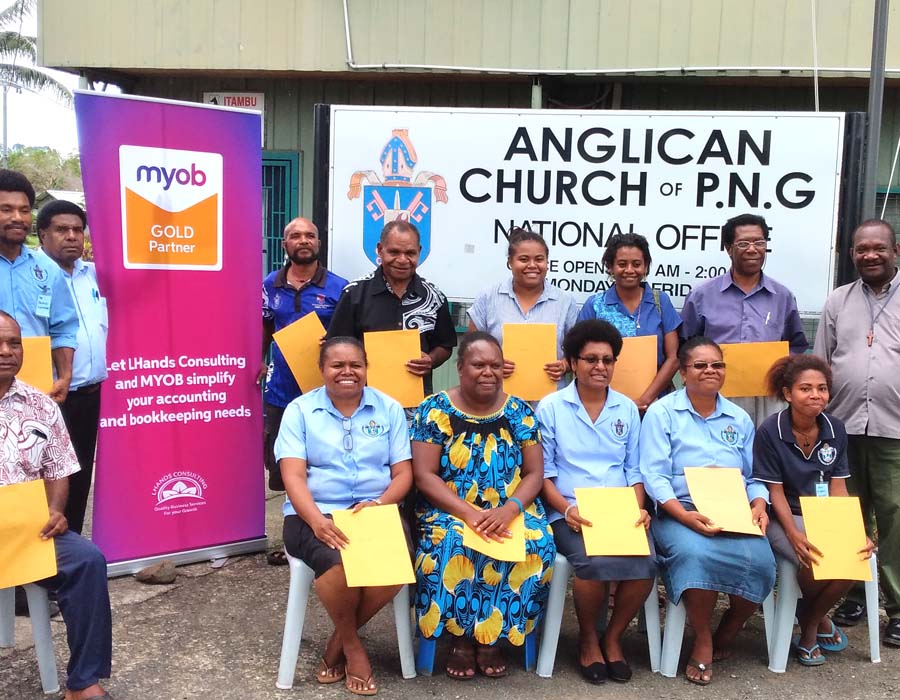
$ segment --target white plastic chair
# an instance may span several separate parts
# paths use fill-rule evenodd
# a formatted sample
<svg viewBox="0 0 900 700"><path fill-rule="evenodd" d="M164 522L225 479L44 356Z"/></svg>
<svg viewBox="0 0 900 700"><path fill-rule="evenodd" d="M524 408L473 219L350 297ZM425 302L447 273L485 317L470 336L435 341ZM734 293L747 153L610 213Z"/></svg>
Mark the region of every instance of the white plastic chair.
<svg viewBox="0 0 900 700"><path fill-rule="evenodd" d="M667 603L667 608L660 663L660 675L671 678L676 677L683 639L686 615L686 611L683 602L679 602L677 606L669 599ZM763 612L766 623L765 627L767 650L770 655L772 646L769 621L775 618L775 599L773 590L763 602Z"/></svg>
<svg viewBox="0 0 900 700"><path fill-rule="evenodd" d="M544 678L552 678L569 577L573 574L573 567L564 555L557 553L548 598L536 671L537 675ZM660 664L660 624L656 580L644 605L644 611L651 670L658 673Z"/></svg>
<svg viewBox="0 0 900 700"><path fill-rule="evenodd" d="M280 689L292 689L300 646L309 593L314 577L314 571L301 560L286 553L290 570L290 580L281 655L276 685ZM404 585L393 599L393 605L400 658L403 678L408 679L416 677L408 585Z"/></svg>
<svg viewBox="0 0 900 700"><path fill-rule="evenodd" d="M35 584L26 584L24 588L26 593L34 643L42 686L44 694L57 693L60 689L50 623L50 611L47 590ZM5 588L0 590L0 647L14 647L15 607L15 588Z"/></svg>
<svg viewBox="0 0 900 700"><path fill-rule="evenodd" d="M778 593L774 607L773 624L773 633L768 632L770 616L766 616L767 639L769 643L769 670L776 673L785 672L789 656L797 603L801 596L797 577L798 569L793 563L781 557L777 557L778 577ZM873 580L865 583L865 592L871 663L880 663L878 577L876 556L874 552L869 561Z"/></svg>

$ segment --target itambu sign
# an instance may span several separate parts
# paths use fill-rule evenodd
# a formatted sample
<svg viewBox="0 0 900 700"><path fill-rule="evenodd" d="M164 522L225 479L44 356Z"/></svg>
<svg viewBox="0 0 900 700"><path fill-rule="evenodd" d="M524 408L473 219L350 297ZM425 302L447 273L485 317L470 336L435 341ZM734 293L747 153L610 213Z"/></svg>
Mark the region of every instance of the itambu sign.
<svg viewBox="0 0 900 700"><path fill-rule="evenodd" d="M722 113L513 110L468 110L331 106L330 135L329 225L331 268L350 279L371 271L378 231L389 220L401 218L414 222L423 234L421 272L455 300L471 300L479 290L504 276L508 231L519 226L541 233L550 247L549 281L583 299L610 286L599 262L609 237L620 232L638 232L649 239L653 259L650 283L671 295L677 307L693 287L725 271L729 263L721 242L721 226L728 218L747 211L764 215L772 229L766 272L794 290L802 313L817 314L831 286L843 138L843 113Z"/></svg>

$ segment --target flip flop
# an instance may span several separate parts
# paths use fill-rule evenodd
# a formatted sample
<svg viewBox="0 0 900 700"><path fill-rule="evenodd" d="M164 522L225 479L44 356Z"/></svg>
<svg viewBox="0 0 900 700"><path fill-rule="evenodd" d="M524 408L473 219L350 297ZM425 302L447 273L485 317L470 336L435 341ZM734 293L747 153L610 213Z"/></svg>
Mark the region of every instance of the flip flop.
<svg viewBox="0 0 900 700"><path fill-rule="evenodd" d="M690 658L686 664L685 675L686 680L696 685L705 686L709 684L712 679L712 675L711 662L707 664L699 662L694 658ZM691 678L687 673L687 668L693 668L700 671L700 676L696 678ZM709 673L709 677L704 680L703 676Z"/></svg>
<svg viewBox="0 0 900 700"><path fill-rule="evenodd" d="M834 622L830 620L831 624L831 631L828 633L817 633L818 646L824 651L834 653L840 652L846 649L849 643L847 636L843 632ZM837 643L825 641L837 637L841 640Z"/></svg>
<svg viewBox="0 0 900 700"><path fill-rule="evenodd" d="M477 669L486 677L491 678L502 678L507 676L509 672L507 663L500 648L496 646L487 646L483 645L475 649L475 657ZM491 669L490 673L485 669Z"/></svg>
<svg viewBox="0 0 900 700"><path fill-rule="evenodd" d="M320 661L315 677L319 684L329 685L344 680L346 673L345 665L341 663L334 666L329 666L323 657Z"/></svg>
<svg viewBox="0 0 900 700"><path fill-rule="evenodd" d="M446 675L455 680L468 681L474 679L476 672L476 666L474 649L470 647L458 647L454 645L451 648L448 655L446 667ZM458 665L451 665L454 659ZM466 674L471 670L471 675Z"/></svg>
<svg viewBox="0 0 900 700"><path fill-rule="evenodd" d="M825 655L813 656L813 654L818 648L821 653L820 644L815 644L810 648L803 647L798 644L795 648L795 657L800 664L809 667L820 666L826 663Z"/></svg>
<svg viewBox="0 0 900 700"><path fill-rule="evenodd" d="M376 695L378 691L377 687L373 688L369 686L374 684L373 676L370 676L366 679L347 673L345 686L348 691L356 695L365 696L372 696ZM361 688L353 688L350 684L352 680L364 686Z"/></svg>

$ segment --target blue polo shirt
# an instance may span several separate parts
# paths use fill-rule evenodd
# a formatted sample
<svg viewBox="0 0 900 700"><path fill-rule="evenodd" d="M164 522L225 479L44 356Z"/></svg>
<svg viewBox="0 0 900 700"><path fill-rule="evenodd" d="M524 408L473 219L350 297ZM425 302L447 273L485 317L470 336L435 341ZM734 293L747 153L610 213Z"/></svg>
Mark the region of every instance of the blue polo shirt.
<svg viewBox="0 0 900 700"><path fill-rule="evenodd" d="M317 506L325 515L333 510L346 509L358 502L379 498L390 485L392 465L412 458L404 411L398 402L377 390L365 386L360 404L350 418L349 432L352 442L351 450L345 449L344 417L333 405L324 387L320 387L290 402L286 409L274 447L275 458L279 460L286 457L302 459L307 461L307 484ZM287 498L282 510L285 516L297 513Z"/></svg>
<svg viewBox="0 0 900 700"><path fill-rule="evenodd" d="M652 289L649 284L643 283L643 296L639 305L634 313L630 312L621 300L614 285L604 292L590 296L582 307L578 317L578 321L593 319L605 320L615 326L623 337L628 337L657 335L657 369L665 362L664 337L667 333L678 330L682 323L681 318L675 309L668 295L660 290L659 295L660 302L658 311Z"/></svg>
<svg viewBox="0 0 900 700"><path fill-rule="evenodd" d="M20 253L12 262L0 254L0 309L13 316L19 322L23 337L50 336L52 350L63 347L77 348L78 318L73 300L59 267L46 256L40 255L23 245Z"/></svg>
<svg viewBox="0 0 900 700"><path fill-rule="evenodd" d="M609 388L606 402L596 421L591 420L578 395L575 380L564 388L545 397L539 404L536 411L541 433L544 462L544 477L551 480L570 505L575 505L574 489L584 487L623 487L641 483L639 452L640 418L636 405L624 395ZM548 507L547 514L550 522L560 519L564 515Z"/></svg>
<svg viewBox="0 0 900 700"><path fill-rule="evenodd" d="M760 426L755 437L753 451L753 478L761 482L781 484L792 513L802 516L799 498L803 496L815 496L815 486L820 480L827 484L832 478L848 478L850 474L847 452L848 440L843 423L838 419L825 413L820 414L817 418L819 433L818 439L808 458L804 455L796 440L791 428L790 407L766 418Z"/></svg>
<svg viewBox="0 0 900 700"><path fill-rule="evenodd" d="M347 285L347 280L329 271L320 262L313 278L298 290L287 284L287 265L267 276L263 281L262 296L263 300L262 313L264 322L272 323L276 332L311 312L315 312L327 331L343 288ZM302 393L277 344L272 343L272 358L267 375L264 402L283 408Z"/></svg>
<svg viewBox="0 0 900 700"><path fill-rule="evenodd" d="M692 406L684 388L655 401L646 411L640 433L641 470L646 490L655 502L662 504L674 498L686 505L692 505L684 473L685 467L702 467L711 466L741 468L749 499L762 498L768 502L768 491L764 484L752 479L754 425L747 413L731 401L718 395L715 410L706 419L699 415Z"/></svg>

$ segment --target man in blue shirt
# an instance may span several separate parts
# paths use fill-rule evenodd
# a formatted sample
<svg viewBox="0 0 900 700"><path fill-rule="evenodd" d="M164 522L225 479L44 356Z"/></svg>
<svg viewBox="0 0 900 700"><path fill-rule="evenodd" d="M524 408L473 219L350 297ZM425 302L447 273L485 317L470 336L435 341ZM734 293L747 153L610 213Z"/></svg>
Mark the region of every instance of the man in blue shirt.
<svg viewBox="0 0 900 700"><path fill-rule="evenodd" d="M37 254L38 258L45 256L62 270L64 280L75 305L79 323L70 388L61 409L81 470L69 477L69 496L66 506L65 515L72 531L81 535L91 484L100 413L100 384L107 378L106 351L108 320L106 300L100 295L94 263L82 261L85 244L86 215L78 205L63 199L46 204L37 215L37 226L41 247Z"/></svg>
<svg viewBox="0 0 900 700"><path fill-rule="evenodd" d="M259 374L259 381L266 380L264 396L264 454L270 490L284 491L278 464L274 456L274 445L285 409L290 402L302 393L278 346L272 346L273 334L311 312L316 313L326 330L329 326L335 307L347 280L327 270L318 259L320 244L318 229L314 223L304 218L295 218L285 227L282 245L288 260L282 268L269 274L263 281L263 359L272 347L272 361L268 366L264 362Z"/></svg>
<svg viewBox="0 0 900 700"><path fill-rule="evenodd" d="M0 169L0 309L10 314L19 323L23 337L49 336L56 379L49 396L59 404L66 399L71 379L74 350L77 346L78 319L72 299L59 268L24 245L26 235L30 232L35 194L33 187L25 176L15 171Z"/></svg>

